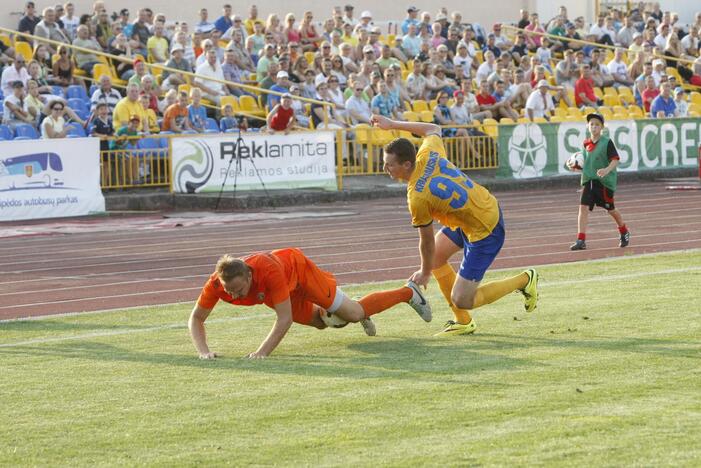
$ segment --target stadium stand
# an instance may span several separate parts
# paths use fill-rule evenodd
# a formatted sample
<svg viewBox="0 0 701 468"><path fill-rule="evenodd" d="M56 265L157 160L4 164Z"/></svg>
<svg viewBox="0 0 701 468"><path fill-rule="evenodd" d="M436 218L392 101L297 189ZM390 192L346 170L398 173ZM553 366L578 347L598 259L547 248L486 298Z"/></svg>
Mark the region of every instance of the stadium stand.
<svg viewBox="0 0 701 468"><path fill-rule="evenodd" d="M355 85L363 88L362 99L369 103L380 94L380 85L389 84L389 98L379 98L381 111L389 104L404 120L434 122L437 94L462 90L467 105L458 109L453 99L448 101L454 126L473 127L495 139L500 125L518 122L581 121L593 109L612 119L649 118L646 81L651 76L656 90L666 83L672 84L676 105L672 117L698 117L701 112L701 64L698 33L701 28L701 13L689 24L679 24L679 18L665 11L660 19L653 12L652 4L631 4L628 10L608 9L588 28L582 18L568 18L565 11L541 25L513 14L514 24L500 23L485 29L476 19L456 14L460 21L442 20L440 34L434 24L403 17L401 10L389 25L358 22L345 27L348 18L340 10L310 26L289 31L277 22L250 30L225 20L219 23L233 25L226 31L189 29L184 18L155 17L148 7L138 11L134 22L125 23L127 17L114 15L112 21L104 22L104 5L97 1L94 11L81 16L82 27L43 17L41 37L0 27L0 67L2 78L3 113L0 140L40 138L39 125L45 116L42 107L55 99L64 99L71 137L88 134L94 121L100 78L106 76L129 112L143 115L141 131L159 134L166 112L181 92L189 101L193 89L199 90L206 113L201 132L223 133L219 120L225 107L230 106L234 116L252 132L265 124L269 92L281 96L295 84L300 91L294 98L302 101L298 130L321 128L355 129L353 155L374 147L398 135L360 127L368 119L344 109ZM556 108L542 117L528 118L527 101L542 78L549 87ZM36 102L39 111L26 118L11 110L16 99L11 84L20 80L24 89L19 101L30 101L28 90L30 79L40 87ZM576 108L578 82L591 88L594 96ZM488 83L489 96L476 97L482 80ZM592 71L587 79L580 75L584 66ZM135 96L128 97L127 85L134 87ZM27 69L40 67L31 77ZM156 145L162 151L165 147L158 138ZM573 59L563 60L568 49ZM335 27L323 28L329 19ZM283 19L287 11L275 13Z"/></svg>

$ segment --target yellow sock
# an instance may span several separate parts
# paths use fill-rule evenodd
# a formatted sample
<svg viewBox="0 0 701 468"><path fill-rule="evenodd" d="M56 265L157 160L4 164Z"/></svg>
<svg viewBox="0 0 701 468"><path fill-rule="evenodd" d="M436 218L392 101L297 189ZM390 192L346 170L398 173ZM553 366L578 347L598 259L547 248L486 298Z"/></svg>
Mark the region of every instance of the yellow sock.
<svg viewBox="0 0 701 468"><path fill-rule="evenodd" d="M456 278L456 274L453 268L450 264L447 263L431 272L438 283L442 293L452 310L457 323L464 324L470 323L472 319L468 310L458 308L452 303L451 298L452 289Z"/></svg>
<svg viewBox="0 0 701 468"><path fill-rule="evenodd" d="M524 288L528 282L529 279L527 273L522 273L513 277L501 280L490 282L479 286L476 291L473 308L477 308L484 305L489 304L514 291Z"/></svg>

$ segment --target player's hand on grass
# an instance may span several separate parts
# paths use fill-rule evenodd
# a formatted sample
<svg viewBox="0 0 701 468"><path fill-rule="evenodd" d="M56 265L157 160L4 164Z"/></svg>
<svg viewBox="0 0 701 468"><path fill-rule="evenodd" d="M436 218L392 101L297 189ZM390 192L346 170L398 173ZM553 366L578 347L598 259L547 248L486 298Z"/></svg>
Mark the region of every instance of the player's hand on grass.
<svg viewBox="0 0 701 468"><path fill-rule="evenodd" d="M426 288L430 280L431 276L430 274L425 274L421 271L423 270L417 270L409 279L418 285Z"/></svg>
<svg viewBox="0 0 701 468"><path fill-rule="evenodd" d="M246 357L250 359L263 359L267 357L267 354L265 354L259 351L257 351L255 352L249 353Z"/></svg>
<svg viewBox="0 0 701 468"><path fill-rule="evenodd" d="M389 130L392 128L390 119L380 115L372 115L370 121L372 125L381 129L385 130Z"/></svg>
<svg viewBox="0 0 701 468"><path fill-rule="evenodd" d="M199 355L199 358L203 360L210 360L219 357L219 354L218 354L214 352L210 352L206 353L203 353Z"/></svg>

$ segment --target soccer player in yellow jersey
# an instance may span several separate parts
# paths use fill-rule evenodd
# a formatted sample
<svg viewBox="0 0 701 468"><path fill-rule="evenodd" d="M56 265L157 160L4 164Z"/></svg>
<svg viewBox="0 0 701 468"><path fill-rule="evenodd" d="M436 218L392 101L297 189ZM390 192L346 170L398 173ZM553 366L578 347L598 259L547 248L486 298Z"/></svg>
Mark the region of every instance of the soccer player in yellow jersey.
<svg viewBox="0 0 701 468"><path fill-rule="evenodd" d="M392 179L407 182L407 200L413 226L419 230L419 249L422 267L411 276L411 281L425 288L433 274L456 319L449 320L438 336L449 336L473 333L476 327L469 310L491 303L513 291L521 291L525 299L525 308L529 313L535 309L538 297L537 289L538 277L536 270L531 269L507 279L481 284L484 275L503 245L505 236L503 216L497 200L487 189L474 182L447 160L439 126L429 123L396 121L374 114L370 121L379 129L408 131L424 138L418 152L412 142L405 138L397 138L384 147L384 169ZM447 260L459 250L463 250L463 258L458 276ZM439 221L444 227L434 237L433 220Z"/></svg>

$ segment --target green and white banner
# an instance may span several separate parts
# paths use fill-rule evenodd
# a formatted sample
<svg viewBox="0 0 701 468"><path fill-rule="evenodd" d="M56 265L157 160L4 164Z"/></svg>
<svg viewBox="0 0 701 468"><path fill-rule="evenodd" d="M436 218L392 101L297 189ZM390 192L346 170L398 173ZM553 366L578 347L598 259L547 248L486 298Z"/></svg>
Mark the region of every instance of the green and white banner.
<svg viewBox="0 0 701 468"><path fill-rule="evenodd" d="M701 141L701 119L663 119L659 120L640 120L610 121L606 123L607 131L615 144L620 157L619 171L631 171L654 170L689 167L697 167ZM565 162L574 152L581 151L584 139L588 137L585 122L564 122L566 123L499 125L499 164L498 177L503 178L526 179L571 174L565 167Z"/></svg>
<svg viewBox="0 0 701 468"><path fill-rule="evenodd" d="M294 132L287 135L246 132L242 133L242 140L237 144L237 134L218 134L210 136L185 136L172 139L172 171L173 191L181 193L218 192L224 183L224 190L232 192L235 183L238 190L285 189L314 187L329 190L337 190L335 165L335 145L334 132Z"/></svg>

